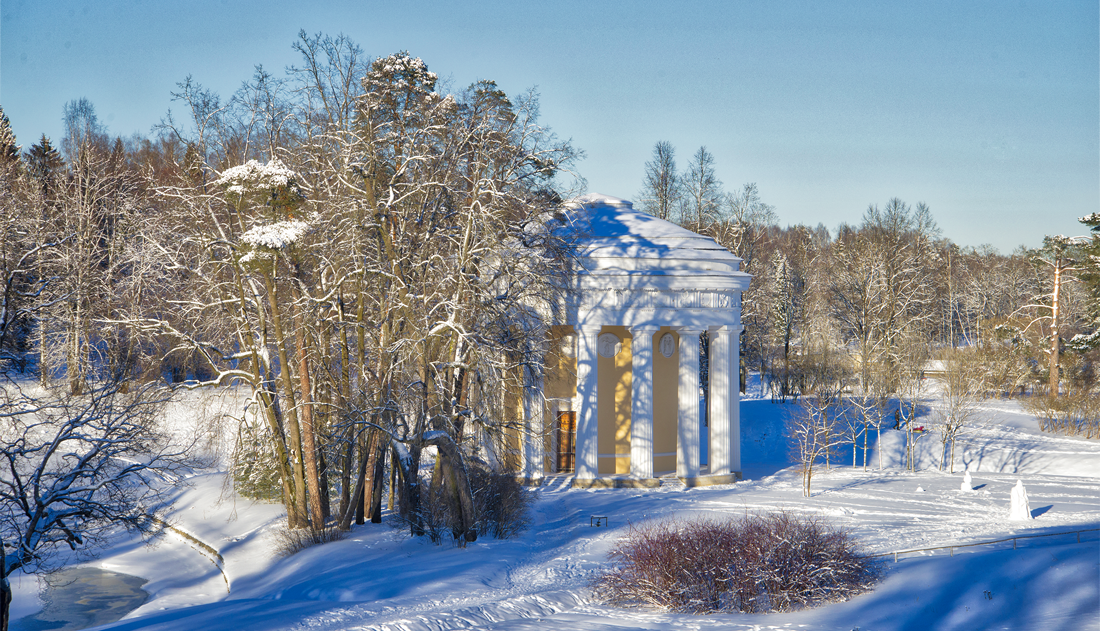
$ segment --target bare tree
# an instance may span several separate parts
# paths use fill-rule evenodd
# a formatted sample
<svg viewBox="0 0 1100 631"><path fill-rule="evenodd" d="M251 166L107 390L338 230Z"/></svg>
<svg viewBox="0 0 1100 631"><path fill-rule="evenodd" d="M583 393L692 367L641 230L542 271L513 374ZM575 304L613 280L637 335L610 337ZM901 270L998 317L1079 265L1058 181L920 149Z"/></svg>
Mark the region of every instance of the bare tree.
<svg viewBox="0 0 1100 631"><path fill-rule="evenodd" d="M819 348L812 358L806 362L805 377L806 394L800 401L799 406L792 414L789 424L795 450L801 466L804 496L809 497L811 493L811 485L815 464L822 460L827 470L831 463L831 456L839 444L842 435L839 429L841 393L846 385L848 373L840 356L829 348Z"/></svg>
<svg viewBox="0 0 1100 631"><path fill-rule="evenodd" d="M681 223L697 229L703 229L720 218L723 198L722 185L715 172L715 157L702 145L695 153L688 165L687 171L681 178L682 191L681 214Z"/></svg>
<svg viewBox="0 0 1100 631"><path fill-rule="evenodd" d="M980 366L976 363L977 356L972 349L959 349L950 352L944 360L944 373L941 393L933 411L941 439L940 471L947 467L953 473L955 445L958 435L973 419L977 412L981 397Z"/></svg>
<svg viewBox="0 0 1100 631"><path fill-rule="evenodd" d="M921 402L924 397L925 367L930 357L930 347L926 340L917 334L904 337L899 348L898 377L896 421L895 429L903 429L905 433L905 465L908 470L916 470L916 443L923 434L915 431L915 424L921 411ZM881 459L882 449L879 453Z"/></svg>
<svg viewBox="0 0 1100 631"><path fill-rule="evenodd" d="M464 464L487 433L496 441L507 433L541 431L535 419L518 417L502 403L540 373L551 313L560 303L570 254L555 212L563 204L554 179L578 154L539 125L537 97L532 93L511 99L491 81L480 81L458 95L442 95L423 61L403 53L364 63L350 41L302 35L297 46L305 61L287 84L261 73L227 106L189 82L180 96L189 104L192 121L172 128L199 167L180 168L178 180L159 189L161 199L175 208L161 243L163 268L178 274L177 312L156 318L137 312L128 321L152 335L175 339L175 351L200 357L211 376L197 384L248 383L262 428L250 428L274 442L265 455L278 470L291 525L321 527L330 515L327 471L338 462L340 494L339 526L378 502L386 452L399 499L399 511L414 532L420 531L421 453L431 446L437 455L433 484L446 484L448 493L431 493L452 500L456 532L471 540L476 534Z"/></svg>
<svg viewBox="0 0 1100 631"><path fill-rule="evenodd" d="M654 146L651 160L646 162L642 190L639 194L639 209L658 218L671 221L682 196L681 181L676 169L675 150L669 141L658 141Z"/></svg>
<svg viewBox="0 0 1100 631"><path fill-rule="evenodd" d="M78 556L90 554L118 527L146 533L155 525L153 517L166 498L165 492L183 482L180 474L191 464L188 446L176 443L158 425L158 416L168 392L149 385L123 394L120 382L98 383L79 395L22 386L9 380L0 390L0 462L0 579L1 628L6 628L11 592L8 577L15 571L34 573L57 568Z"/></svg>
<svg viewBox="0 0 1100 631"><path fill-rule="evenodd" d="M742 270L753 274L750 289L744 293L742 300L742 321L745 327L742 355L745 361L757 363L762 376L769 374L770 356L773 350L774 337L772 328L775 323L775 301L778 293L773 282L775 271L769 265L774 259L768 255L771 248L778 248L772 234L776 229L774 208L761 200L755 184L745 184L741 193L724 196L722 212L711 223L693 228L714 238L742 260ZM787 258L798 261L794 275L796 279L803 274L804 252L796 246ZM797 328L796 318L790 322ZM799 289L797 279L793 289Z"/></svg>
<svg viewBox="0 0 1100 631"><path fill-rule="evenodd" d="M721 231L717 238L733 253L744 261L744 269L756 272L755 264L767 238L769 229L776 225L777 217L773 206L764 202L755 183L745 183L740 192L727 194L724 200L727 218L719 227Z"/></svg>

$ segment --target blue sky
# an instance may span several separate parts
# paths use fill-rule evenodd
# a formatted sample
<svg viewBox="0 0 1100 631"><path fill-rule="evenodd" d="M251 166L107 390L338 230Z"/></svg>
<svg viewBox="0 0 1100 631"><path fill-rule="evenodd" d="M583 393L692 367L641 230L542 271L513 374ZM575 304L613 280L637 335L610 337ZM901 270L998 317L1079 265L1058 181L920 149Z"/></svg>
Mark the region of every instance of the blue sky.
<svg viewBox="0 0 1100 631"><path fill-rule="evenodd" d="M349 34L372 57L407 49L458 89L478 79L493 79L510 94L538 87L544 123L588 153L578 169L594 192L634 198L655 141L673 142L681 168L701 144L716 156L719 176L729 190L755 181L764 200L774 205L781 223L857 223L868 203L884 204L892 197L928 204L946 236L963 245L990 243L1006 253L1018 245L1038 246L1044 234L1081 234L1076 218L1100 210L1100 10L1097 2L627 2L297 2L238 0L4 0L0 7L0 101L25 149L43 133L59 139L63 104L87 96L112 134L148 133L172 105L169 92L188 75L227 98L260 64L273 73L297 61L291 46L299 31Z"/></svg>

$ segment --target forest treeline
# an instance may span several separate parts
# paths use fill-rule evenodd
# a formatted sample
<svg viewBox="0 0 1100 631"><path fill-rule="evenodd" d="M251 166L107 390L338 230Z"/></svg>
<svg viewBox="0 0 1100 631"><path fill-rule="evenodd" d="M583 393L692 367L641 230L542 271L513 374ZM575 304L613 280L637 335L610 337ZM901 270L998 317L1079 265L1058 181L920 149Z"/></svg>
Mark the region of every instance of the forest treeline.
<svg viewBox="0 0 1100 631"><path fill-rule="evenodd" d="M195 388L240 385L249 392L232 464L240 491L285 502L291 526L319 528L379 518L385 488L414 533L446 526L461 541L485 531L486 494L510 492L491 477L517 465L509 432L527 432L541 376L549 331L569 289L572 248L557 211L584 185L573 173L581 152L539 123L537 94L507 95L489 80L446 94L423 61L404 53L369 60L350 38L302 34L294 45L300 62L278 77L260 68L227 100L187 78L179 84L172 110L150 136L110 137L87 100L75 100L64 107L65 135L57 142L42 135L28 150L19 146L5 117L0 122L0 198L2 206L0 357L7 368L78 397L102 381ZM982 389L998 396L1044 387L1069 398L1096 394L1097 242L1049 239L1046 248L1003 255L989 248L960 248L941 236L928 207L894 200L868 208L857 225L782 227L753 184L728 194L714 175L714 157L701 148L683 174L676 170L672 145L658 142L636 206L714 238L742 258L753 283L743 299L742 357L779 399L844 391L871 407L916 387L928 362L961 351L980 358ZM438 454L431 472L420 472L421 452L432 446Z"/></svg>
<svg viewBox="0 0 1100 631"><path fill-rule="evenodd" d="M301 33L295 45L301 61L278 78L261 68L227 101L188 78L179 84L172 110L150 137L110 138L86 99L68 103L60 147L46 136L22 152L4 119L2 167L4 300L0 344L5 364L77 397L104 379L138 384L161 380L179 387L245 386L250 394L233 460L236 483L242 493L284 501L292 528L379 519L384 485L415 533L438 527L440 518L459 540L472 540L485 525L482 492L494 492L494 483L470 484L511 463L478 461L469 445L500 441L519 420L505 417L504 396L523 396L540 372L549 328L569 276L568 238L556 218L578 151L539 124L537 94L508 95L488 80L445 95L423 61L404 53L369 60L351 39ZM439 453L427 489L421 486L421 452L431 446ZM421 510L421 499L432 497L443 513Z"/></svg>
<svg viewBox="0 0 1100 631"><path fill-rule="evenodd" d="M865 454L869 431L881 432L883 425L907 430L907 458L911 458L914 423L921 414L918 401L926 396L929 375L941 382L942 405L935 416L947 457L974 398L1028 394L1027 403L1045 429L1100 437L1100 392L1097 373L1100 350L1100 214L1081 217L1083 237L1046 236L1042 247L1003 254L990 247L961 247L942 236L928 205L895 199L868 206L856 224L781 227L775 209L763 201L754 183L728 193L716 176L714 155L704 146L694 153L684 171L677 169L674 146L664 141L655 144L636 203L640 209L712 237L744 260L742 269L754 276L743 298L741 355L744 368L758 372L774 401L807 397L801 427L809 453L799 456L827 462L835 441L846 434L853 447L862 439Z"/></svg>

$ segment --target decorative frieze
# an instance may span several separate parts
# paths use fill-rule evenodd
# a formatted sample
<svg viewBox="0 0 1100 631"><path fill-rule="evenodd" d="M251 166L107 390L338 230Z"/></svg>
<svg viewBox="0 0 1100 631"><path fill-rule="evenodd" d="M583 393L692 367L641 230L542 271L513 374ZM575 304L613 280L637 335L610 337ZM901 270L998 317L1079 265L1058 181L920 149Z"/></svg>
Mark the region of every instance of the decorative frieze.
<svg viewBox="0 0 1100 631"><path fill-rule="evenodd" d="M606 290L586 290L581 301L581 309L593 309L597 308L614 310L631 309L731 309L739 307L739 297L735 291L704 290L679 290L673 291L604 289Z"/></svg>

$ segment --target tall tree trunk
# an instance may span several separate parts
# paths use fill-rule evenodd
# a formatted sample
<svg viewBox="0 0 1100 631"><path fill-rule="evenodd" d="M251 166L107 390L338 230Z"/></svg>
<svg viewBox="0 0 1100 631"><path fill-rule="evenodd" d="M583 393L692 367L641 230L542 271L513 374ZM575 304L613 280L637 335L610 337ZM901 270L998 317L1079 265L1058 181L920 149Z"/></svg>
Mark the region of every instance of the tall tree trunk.
<svg viewBox="0 0 1100 631"><path fill-rule="evenodd" d="M373 523L381 523L382 511L382 498L384 489L385 469L385 461L388 450L384 449L378 449L374 466L374 489L372 493L370 509L370 521Z"/></svg>
<svg viewBox="0 0 1100 631"><path fill-rule="evenodd" d="M338 510L338 514L342 516L352 507L352 489L350 488L352 477L352 468L354 464L355 444L353 437L353 431L350 427L345 436L345 447L341 459L340 484L340 502Z"/></svg>
<svg viewBox="0 0 1100 631"><path fill-rule="evenodd" d="M322 494L327 493L327 489L321 489L317 447L317 434L314 422L310 376L308 358L308 344L304 329L300 306L296 300L292 306L299 374L302 444L306 483L309 494L309 504L313 527L322 528L329 517L322 501Z"/></svg>
<svg viewBox="0 0 1100 631"><path fill-rule="evenodd" d="M305 471L302 451L302 433L298 421L294 396L294 390L286 341L277 299L274 280L270 274L263 274L272 314L272 327L275 333L275 341L280 364L280 376L284 391L282 396L286 404L284 413L290 432L290 446L292 458L294 501L292 506L288 508L288 521L292 527L305 527L309 525L308 508L306 493Z"/></svg>
<svg viewBox="0 0 1100 631"><path fill-rule="evenodd" d="M376 439L377 431L371 430L368 443L372 456L368 459L365 452L361 453L357 484L348 507L342 515L340 526L342 530L349 530L353 513L355 516L355 524L360 525L364 524L363 511L364 495L372 492L374 487L373 480L373 449Z"/></svg>
<svg viewBox="0 0 1100 631"><path fill-rule="evenodd" d="M395 497L397 486L397 467L399 466L395 461L397 460L391 453L390 458L390 465L389 488L387 507L388 510L393 511L395 506Z"/></svg>
<svg viewBox="0 0 1100 631"><path fill-rule="evenodd" d="M868 441L868 428L866 422L864 422L862 431L863 435L863 458L862 463L864 471L868 470L867 469Z"/></svg>
<svg viewBox="0 0 1100 631"><path fill-rule="evenodd" d="M364 488L364 493L358 502L353 502L355 513L355 521L356 525L361 525L365 523L366 516L369 515L367 505L371 501L372 497L373 488ZM361 465L370 466L369 456L370 458L370 437L365 438L361 433L355 441L355 446L358 447L359 459Z"/></svg>
<svg viewBox="0 0 1100 631"><path fill-rule="evenodd" d="M882 425L881 418L876 426L876 448L878 459L879 471L883 471L883 450L881 440L881 423Z"/></svg>
<svg viewBox="0 0 1100 631"><path fill-rule="evenodd" d="M1050 395L1055 397L1059 396L1060 361L1060 349L1059 306L1062 265L1062 259L1059 255L1055 260L1054 271L1054 281L1052 301L1052 321L1051 332L1052 342L1049 371L1049 385Z"/></svg>
<svg viewBox="0 0 1100 631"><path fill-rule="evenodd" d="M351 375L349 342L345 319L343 297L342 292L336 302L338 320L337 324L339 333L339 347L341 366L339 387L335 389L339 400L337 409L342 412L348 409L347 403L350 399L351 385ZM347 423L347 430L344 437L347 444L341 469L341 502L339 511L342 516L351 505L350 490L356 442L354 423ZM358 511L356 523L360 523Z"/></svg>
<svg viewBox="0 0 1100 631"><path fill-rule="evenodd" d="M7 573L6 556L2 537L0 537L0 631L8 631L10 608L13 596Z"/></svg>
<svg viewBox="0 0 1100 631"><path fill-rule="evenodd" d="M436 446L439 458L443 465L443 472L454 492L457 497L457 509L458 519L454 527L456 531L455 538L463 537L465 541L476 541L477 533L474 525L477 520L476 510L465 466L459 448L448 435L442 434L431 439L428 444Z"/></svg>
<svg viewBox="0 0 1100 631"><path fill-rule="evenodd" d="M410 533L417 537L424 535L424 530L421 513L421 506L419 470L422 448L421 444L414 443L408 450L409 456L408 461L399 466L400 479L400 514L410 522Z"/></svg>

